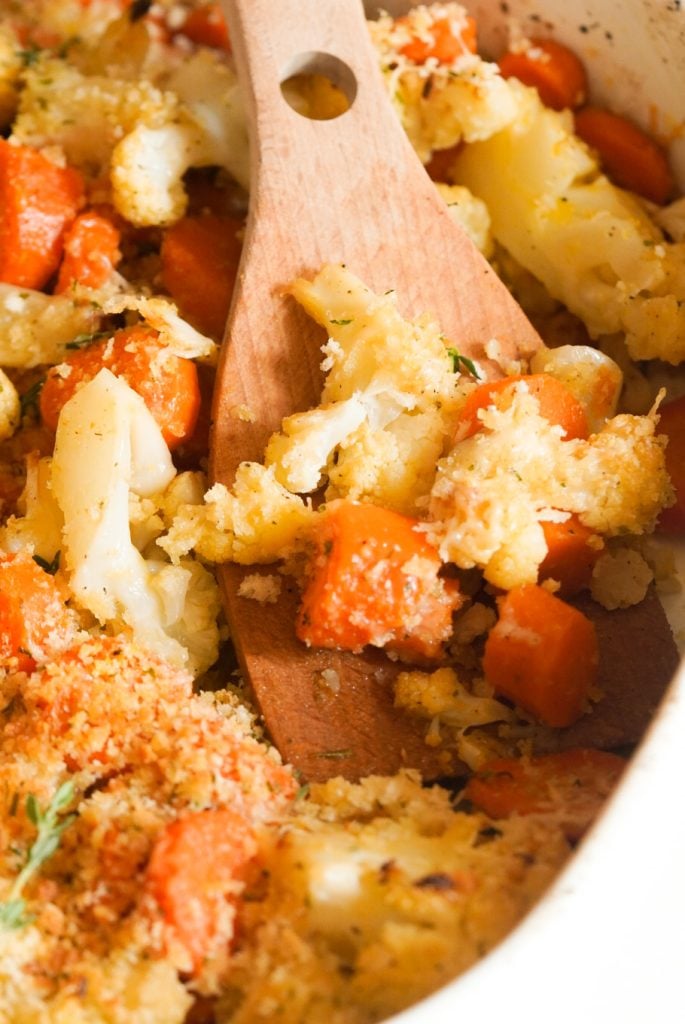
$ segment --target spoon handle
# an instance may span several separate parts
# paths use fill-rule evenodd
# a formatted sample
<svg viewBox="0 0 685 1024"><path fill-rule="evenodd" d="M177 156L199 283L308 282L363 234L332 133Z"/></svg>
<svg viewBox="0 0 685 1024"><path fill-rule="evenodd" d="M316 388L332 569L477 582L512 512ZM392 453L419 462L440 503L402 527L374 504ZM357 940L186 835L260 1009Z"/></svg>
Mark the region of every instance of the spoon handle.
<svg viewBox="0 0 685 1024"><path fill-rule="evenodd" d="M267 440L286 416L319 404L321 389L321 347L327 335L283 290L296 276L313 276L326 263L343 263L379 295L394 289L403 315L435 314L448 338L465 355L484 360L483 344L497 336L504 354L511 357L536 349L539 338L492 269L454 221L404 135L387 92L358 0L223 0L251 133L252 173L249 216L241 262L217 374L210 459L211 477L230 487L241 461L262 461ZM309 649L295 638L294 624L300 593L292 580L284 579L278 602L265 608L240 595L246 568L230 563L220 567L226 610L241 667L251 682L272 739L283 755L310 779L392 773L404 765L416 767L429 779L452 769L444 753L424 743L424 726L394 709L392 681L400 666L374 650L361 653ZM294 72L319 70L341 84L353 102L344 114L328 121L312 120L295 112L281 95L281 82ZM320 688L324 672L340 681L340 691L332 697Z"/></svg>

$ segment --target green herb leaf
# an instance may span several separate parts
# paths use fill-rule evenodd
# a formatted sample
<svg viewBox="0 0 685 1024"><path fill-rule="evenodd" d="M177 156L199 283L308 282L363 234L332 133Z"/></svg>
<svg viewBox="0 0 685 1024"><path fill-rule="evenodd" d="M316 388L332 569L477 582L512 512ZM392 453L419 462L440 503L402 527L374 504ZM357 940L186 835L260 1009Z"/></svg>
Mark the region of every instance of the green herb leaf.
<svg viewBox="0 0 685 1024"><path fill-rule="evenodd" d="M478 380L482 378L477 370L473 360L461 355L457 349L452 347L447 347L447 353L452 361L452 366L453 372L463 372L462 367L472 376Z"/></svg>
<svg viewBox="0 0 685 1024"><path fill-rule="evenodd" d="M77 350L88 346L95 341L100 340L106 337L110 337L112 332L106 331L99 331L88 334L81 334L77 336L65 345L66 350Z"/></svg>
<svg viewBox="0 0 685 1024"><path fill-rule="evenodd" d="M0 905L0 928L8 931L23 927L29 923L31 919L26 914L26 907L25 902L22 898L17 898Z"/></svg>
<svg viewBox="0 0 685 1024"><path fill-rule="evenodd" d="M318 756L322 758L334 760L347 758L351 756L352 752L350 749L343 749L339 750L332 750L319 752Z"/></svg>
<svg viewBox="0 0 685 1024"><path fill-rule="evenodd" d="M45 383L45 379L43 378L34 383L20 398L20 407L22 416L26 414L33 408L37 410L40 394Z"/></svg>
<svg viewBox="0 0 685 1024"><path fill-rule="evenodd" d="M33 560L46 572L51 575L55 575L59 568L61 552L58 550L51 561L48 561L39 555L33 555Z"/></svg>
<svg viewBox="0 0 685 1024"><path fill-rule="evenodd" d="M35 64L41 52L41 48L35 45L31 45L30 47L19 51L19 56L25 67L29 67Z"/></svg>
<svg viewBox="0 0 685 1024"><path fill-rule="evenodd" d="M344 326L348 325L353 322L353 319L332 319L328 321L334 325Z"/></svg>
<svg viewBox="0 0 685 1024"><path fill-rule="evenodd" d="M25 863L13 884L7 900L0 904L0 928L11 930L24 926L32 920L26 913L26 907L22 893L29 880L39 871L41 867L58 849L63 832L76 818L75 814L63 814L67 807L72 802L74 795L74 784L69 780L60 786L46 809L42 810L34 794L28 794L25 805L28 820L36 827L37 835L26 856Z"/></svg>

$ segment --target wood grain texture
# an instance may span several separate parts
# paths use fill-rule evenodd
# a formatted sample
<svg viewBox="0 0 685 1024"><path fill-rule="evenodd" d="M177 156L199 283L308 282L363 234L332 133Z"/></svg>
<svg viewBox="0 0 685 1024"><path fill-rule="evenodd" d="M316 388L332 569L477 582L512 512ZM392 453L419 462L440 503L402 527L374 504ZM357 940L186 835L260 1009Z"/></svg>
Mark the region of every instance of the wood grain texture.
<svg viewBox="0 0 685 1024"><path fill-rule="evenodd" d="M343 262L377 292L395 289L402 313L413 316L427 310L436 315L452 344L465 354L484 361L483 345L494 336L508 356L529 355L539 346L539 338L496 275L451 218L401 130L388 100L358 0L223 0L251 126L252 190L244 252L220 362L213 414L211 475L229 486L241 460L262 460L265 443L284 417L319 403L321 347L326 335L281 290L298 275L312 275L325 263ZM425 726L392 707L392 680L399 668L377 651L361 655L309 650L293 636L298 596L294 584L286 584L278 604L262 606L236 594L246 570L227 564L220 572L226 608L242 670L249 677L271 736L285 758L314 781L341 773L350 779L415 766L428 778L458 773L461 765L424 744ZM608 616L595 606L591 612L602 633L602 681L608 696L593 716L565 735L604 746L636 741L676 665L675 647L660 606L652 597L645 606ZM280 82L302 53L332 55L350 68L357 83L356 100L344 115L332 121L311 121L295 113L281 97ZM322 670L334 669L341 678L337 696L322 686ZM248 407L252 421L239 418L236 411Z"/></svg>
<svg viewBox="0 0 685 1024"><path fill-rule="evenodd" d="M507 355L534 352L540 339L496 275L452 219L406 139L388 98L357 0L226 0L224 5L251 126L252 188L244 251L221 359L213 415L211 470L213 479L230 484L241 460L261 461L266 441L285 416L318 404L322 380L319 366L325 335L281 290L298 275L313 275L324 263L343 263L379 293L395 288L403 314L435 313L453 344L466 355L483 359L483 344L495 336ZM277 605L264 607L236 595L245 570L228 564L221 572L226 607L241 667L249 677L272 737L284 756L312 779L393 772L407 764L432 777L453 770L424 742L425 724L403 715L392 707L391 680L398 667L376 652L360 656L308 650L293 637L297 594L288 589ZM344 64L358 84L351 109L333 121L312 121L294 112L282 97L280 83L302 54L328 54ZM323 668L334 668L341 677L341 694L328 700L319 684ZM237 407L250 409L252 423L236 417Z"/></svg>

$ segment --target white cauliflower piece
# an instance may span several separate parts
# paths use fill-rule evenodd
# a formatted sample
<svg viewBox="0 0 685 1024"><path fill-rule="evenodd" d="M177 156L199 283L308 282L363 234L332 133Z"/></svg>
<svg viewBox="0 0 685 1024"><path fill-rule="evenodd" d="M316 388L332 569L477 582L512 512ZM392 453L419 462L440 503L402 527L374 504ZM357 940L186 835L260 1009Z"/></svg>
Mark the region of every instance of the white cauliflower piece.
<svg viewBox="0 0 685 1024"><path fill-rule="evenodd" d="M473 243L486 258L490 258L493 254L493 243L490 217L486 204L475 196L466 188L460 185L451 185L439 182L436 187L447 206L454 221L462 227Z"/></svg>
<svg viewBox="0 0 685 1024"><path fill-rule="evenodd" d="M0 282L0 364L6 367L29 368L44 364L58 363L65 355L67 345L80 335L90 334L98 330L103 312L95 300L95 292L92 301L82 298L63 295L54 296Z"/></svg>
<svg viewBox="0 0 685 1024"><path fill-rule="evenodd" d="M273 435L268 444L265 455L265 466L273 465L276 480L293 493L310 493L318 488L322 475L335 449L366 420L366 411L360 399L354 396L345 400L288 417L283 421L280 433Z"/></svg>
<svg viewBox="0 0 685 1024"><path fill-rule="evenodd" d="M576 513L585 525L606 536L650 532L662 507L672 501L672 488L664 463L664 439L655 435L657 414L640 417L619 414L588 439L562 440L562 430L540 416L538 404L523 382L514 386L511 405L504 410L492 406L482 412L483 430L457 444L439 466L429 505L428 537L439 550L442 558L464 568L481 567L488 581L505 589L536 581L539 566L547 551L540 522L546 518L557 518L559 513Z"/></svg>
<svg viewBox="0 0 685 1024"><path fill-rule="evenodd" d="M424 412L402 413L383 429L375 429L367 422L338 447L336 461L331 460L327 469L329 484L325 498L347 497L353 500L374 502L406 514L415 515L420 502L430 491L435 475L437 461L443 453L446 437L443 418L440 410L430 409Z"/></svg>
<svg viewBox="0 0 685 1024"><path fill-rule="evenodd" d="M25 73L18 113L13 126L13 140L35 147L60 146L69 164L97 177L108 169L113 150L122 139L139 126L160 127L174 122L179 114L179 101L172 92L163 92L144 80L133 82L102 75L87 76L60 58L43 53Z"/></svg>
<svg viewBox="0 0 685 1024"><path fill-rule="evenodd" d="M280 485L275 478L273 467L266 468L256 463L242 463L238 468L232 491L221 484L216 484L207 492L203 505L189 504L180 507L167 534L158 540L158 544L176 563L192 549L203 558L215 562L233 561L243 564L268 563L285 557L301 543L315 520L316 514L310 506Z"/></svg>
<svg viewBox="0 0 685 1024"><path fill-rule="evenodd" d="M4 372L0 368L0 442L12 436L20 422L21 414L21 405L18 393L14 385Z"/></svg>
<svg viewBox="0 0 685 1024"><path fill-rule="evenodd" d="M112 297L103 303L103 313L114 314L126 311L137 311L148 325L159 333L160 337L170 352L177 356L188 359L202 359L206 361L214 361L217 354L217 346L215 342L199 332L179 316L176 305L167 298L157 296L150 297L125 294Z"/></svg>
<svg viewBox="0 0 685 1024"><path fill-rule="evenodd" d="M549 293L583 321L592 337L624 332L633 359L659 358L678 363L685 354L685 246L669 245L639 199L611 184L600 172L593 153L573 133L572 114L543 107L535 91L510 81L519 106L517 118L501 132L484 141L466 147L455 159L455 177L488 204L495 239L544 284Z"/></svg>
<svg viewBox="0 0 685 1024"><path fill-rule="evenodd" d="M404 128L420 158L426 163L434 150L450 148L461 140L470 141L488 138L511 122L516 115L516 103L507 81L502 78L496 64L487 62L466 49L451 65L439 64L434 60L418 66L400 53L401 47L408 42L407 30L386 16L368 24L372 39L378 51L387 87ZM429 9L423 8L409 14L418 33L425 29L426 19L432 20L434 16ZM449 10L450 16L463 20L465 12L458 4L441 5Z"/></svg>
<svg viewBox="0 0 685 1024"><path fill-rule="evenodd" d="M646 595L649 586L654 578L654 573L642 555L637 551L630 548L620 547L604 552L599 558L593 569L591 585L591 594L594 600L609 610L628 607L640 603Z"/></svg>
<svg viewBox="0 0 685 1024"><path fill-rule="evenodd" d="M204 49L198 51L180 65L167 80L167 87L176 94L201 134L193 166L218 165L224 167L239 184L248 190L250 181L249 148L246 119L236 75L217 53Z"/></svg>
<svg viewBox="0 0 685 1024"><path fill-rule="evenodd" d="M394 684L394 699L395 705L423 718L431 719L436 718L454 728L465 728L500 721L511 721L514 717L512 710L493 698L475 695L461 682L453 668L445 667L431 673L408 671L399 673Z"/></svg>
<svg viewBox="0 0 685 1024"><path fill-rule="evenodd" d="M187 199L182 178L188 167L223 166L246 189L249 185L249 153L245 120L235 75L218 57L207 50L200 50L169 77L167 85L180 100L177 116L161 125L140 123L116 145L112 158L111 177L115 206L128 220L137 225L170 224L184 214Z"/></svg>
<svg viewBox="0 0 685 1024"><path fill-rule="evenodd" d="M129 490L147 496L166 487L175 472L159 429L142 400L123 381L104 369L67 402L59 417L52 469L52 490L64 516L63 559L71 592L78 603L92 613L101 623L127 623L137 640L174 664L186 664L188 652L165 631L161 604L151 584L151 571L131 541L128 516Z"/></svg>
<svg viewBox="0 0 685 1024"><path fill-rule="evenodd" d="M219 655L220 633L218 619L221 608L221 597L218 585L212 573L194 559L182 559L178 565L148 560L147 564L152 573L151 584L162 604L165 632L183 646L187 654L186 667L195 679L206 671L216 662Z"/></svg>
<svg viewBox="0 0 685 1024"><path fill-rule="evenodd" d="M147 81L85 74L57 57L41 56L26 73L12 139L36 147L59 146L68 162L93 178L109 173L113 202L119 213L137 226L170 224L182 216L188 202L182 178L188 167L222 165L245 186L249 183L247 138L235 75L217 56L207 51L200 51L186 60L168 79L164 91Z"/></svg>
<svg viewBox="0 0 685 1024"><path fill-rule="evenodd" d="M403 511L414 512L418 500L429 492L437 460L453 430L459 402L459 380L439 327L426 316L412 323L401 316L393 293L378 297L342 266L326 266L310 281L298 278L288 290L332 336L324 348L326 376L319 409L296 418L297 438L289 439L293 426L271 439L267 453L279 480L289 480L289 468L283 465L281 455L293 461L296 451L307 461L307 482L318 481L323 467L322 458L328 447L328 499L339 497L363 498ZM340 428L335 448L330 447L336 439L333 431L322 432L324 423L329 427L334 423Z"/></svg>
<svg viewBox="0 0 685 1024"><path fill-rule="evenodd" d="M0 531L0 549L11 552L29 549L50 564L61 547L64 518L51 488L51 457L40 458L36 453L30 453L26 460L26 484L18 502L18 515L11 515Z"/></svg>

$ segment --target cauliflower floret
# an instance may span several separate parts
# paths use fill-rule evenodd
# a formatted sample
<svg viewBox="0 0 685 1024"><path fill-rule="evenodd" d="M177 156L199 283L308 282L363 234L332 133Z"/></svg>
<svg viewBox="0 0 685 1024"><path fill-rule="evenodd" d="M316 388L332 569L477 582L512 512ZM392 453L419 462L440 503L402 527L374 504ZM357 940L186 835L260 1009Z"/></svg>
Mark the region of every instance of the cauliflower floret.
<svg viewBox="0 0 685 1024"><path fill-rule="evenodd" d="M307 491L318 485L323 470L329 477L328 499L339 497L365 498L401 511L415 512L417 500L429 493L436 462L452 432L459 403L459 379L439 327L426 316L412 323L400 316L393 293L378 297L343 267L327 266L310 282L299 278L288 289L313 317L332 334L324 349L326 374L320 409L293 417L286 423L285 432L272 437L266 454L279 480L295 488L304 483Z"/></svg>
<svg viewBox="0 0 685 1024"><path fill-rule="evenodd" d="M4 372L0 368L0 441L11 437L19 424L21 416L21 405L18 393L14 385Z"/></svg>
<svg viewBox="0 0 685 1024"><path fill-rule="evenodd" d="M576 512L584 524L605 535L651 532L661 508L672 501L672 488L664 463L664 438L655 435L657 416L616 416L588 440L562 440L562 430L540 416L537 402L523 382L515 386L511 405L506 409L489 408L481 413L484 429L456 445L449 455L440 462L429 505L430 522L425 529L443 558L467 569L479 565L490 582L505 589L537 580L538 568L547 550L540 521Z"/></svg>
<svg viewBox="0 0 685 1024"><path fill-rule="evenodd" d="M238 468L232 491L221 484L216 484L207 492L203 505L189 504L180 507L167 534L158 540L159 545L176 563L193 548L204 559L218 562L233 561L243 564L266 563L286 557L303 538L311 527L316 515L311 507L279 484L275 478L273 467L267 468L255 463L242 463Z"/></svg>
<svg viewBox="0 0 685 1024"><path fill-rule="evenodd" d="M248 147L245 120L235 75L219 58L207 51L199 51L179 68L169 79L167 85L179 99L178 115L162 125L140 124L122 139L113 152L111 174L114 202L120 212L135 225L169 224L184 214L187 200L182 178L188 167L224 166L240 184L247 188L249 184Z"/></svg>
<svg viewBox="0 0 685 1024"><path fill-rule="evenodd" d="M329 482L325 498L347 497L353 500L374 502L407 514L416 514L417 504L430 491L435 475L437 459L442 455L445 441L444 420L439 409L430 409L424 412L402 413L383 429L374 429L366 422L338 448L335 460L331 460L327 470Z"/></svg>
<svg viewBox="0 0 685 1024"><path fill-rule="evenodd" d="M401 54L401 48L408 40L407 29L387 16L369 24L372 39L379 53L387 87L404 128L420 158L426 163L433 150L450 148L461 140L470 141L488 138L511 122L516 115L516 104L508 84L501 76L497 65L483 60L466 49L451 65L439 64L432 59L418 67ZM413 22L412 34L420 34L426 24L442 14L436 9L419 8L408 16ZM440 6L450 17L463 19L466 13L457 3Z"/></svg>
<svg viewBox="0 0 685 1024"><path fill-rule="evenodd" d="M490 216L485 203L476 197L466 188L460 185L451 185L439 182L436 186L441 196L447 205L453 220L462 227L473 243L483 254L487 259L493 255L493 241L491 231Z"/></svg>
<svg viewBox="0 0 685 1024"><path fill-rule="evenodd" d="M620 547L602 554L593 569L591 588L592 597L604 607L610 610L627 607L640 603L646 595L649 586L654 578L654 573L642 555L637 551L630 548Z"/></svg>
<svg viewBox="0 0 685 1024"><path fill-rule="evenodd" d="M52 459L48 457L40 458L37 453L30 453L26 460L26 484L18 502L19 516L11 515L0 531L0 549L14 553L26 547L49 563L54 560L61 547L64 521L62 513L56 501L50 484Z"/></svg>
<svg viewBox="0 0 685 1024"><path fill-rule="evenodd" d="M148 325L158 332L162 340L171 353L182 358L191 359L200 359L210 362L214 362L217 352L217 345L213 340L203 335L179 316L176 305L165 297L150 297L125 294L113 297L103 303L103 313L114 314L130 310L138 312Z"/></svg>
<svg viewBox="0 0 685 1024"><path fill-rule="evenodd" d="M460 681L454 669L445 667L431 673L412 671L400 672L394 684L395 705L423 718L431 719L437 717L453 728L466 728L498 721L510 721L514 717L511 709L492 698L474 695Z"/></svg>
<svg viewBox="0 0 685 1024"><path fill-rule="evenodd" d="M310 493L318 488L322 474L334 450L366 420L365 406L354 396L346 400L288 417L282 423L281 432L272 436L266 450L264 463L268 466L273 465L276 480L293 493Z"/></svg>
<svg viewBox="0 0 685 1024"><path fill-rule="evenodd" d="M87 76L57 57L41 56L27 72L12 136L16 141L38 147L59 146L70 164L95 177L109 173L112 189L112 200L119 213L137 226L170 224L182 216L188 202L182 178L188 167L222 165L246 187L249 181L247 136L234 73L210 51L200 51L188 59L169 78L163 91L143 79L134 81L100 75Z"/></svg>
<svg viewBox="0 0 685 1024"><path fill-rule="evenodd" d="M250 182L249 149L246 118L236 76L219 55L208 50L199 50L175 70L166 84L178 97L202 134L193 166L219 165L226 168L233 178L247 190Z"/></svg>
<svg viewBox="0 0 685 1024"><path fill-rule="evenodd" d="M162 603L165 629L168 635L180 643L187 654L186 667L196 679L216 662L219 655L220 632L217 619L221 610L221 597L218 585L212 573L194 559L182 559L178 565L148 560L147 564L152 573L151 586Z"/></svg>
<svg viewBox="0 0 685 1024"><path fill-rule="evenodd" d="M64 295L53 296L0 282L0 363L6 367L30 368L43 364L56 364L64 357L67 345L80 335L88 335L98 330L103 312L96 302Z"/></svg>
<svg viewBox="0 0 685 1024"><path fill-rule="evenodd" d="M17 118L14 123L12 138L20 143L38 147L53 145L60 146L69 164L96 176L106 171L115 146L139 125L159 127L173 122L179 113L179 100L172 92L163 92L146 81L131 82L101 75L87 76L60 58L42 54L26 72Z"/></svg>
<svg viewBox="0 0 685 1024"><path fill-rule="evenodd" d="M120 379L104 369L67 402L59 417L52 471L52 489L64 517L63 550L70 591L78 603L92 613L101 623L127 623L137 640L177 666L187 663L187 651L165 631L162 605L151 584L151 570L131 541L129 529L129 490L146 497L164 488L176 473L158 427L141 399Z"/></svg>
<svg viewBox="0 0 685 1024"><path fill-rule="evenodd" d="M685 357L685 245L668 244L640 200L615 186L601 173L593 153L573 133L572 114L544 108L535 91L512 80L510 86L519 106L516 119L497 135L469 146L454 159L455 178L488 204L494 237L561 302L584 322L592 338L625 331L629 352L634 359L660 358L676 364Z"/></svg>

